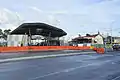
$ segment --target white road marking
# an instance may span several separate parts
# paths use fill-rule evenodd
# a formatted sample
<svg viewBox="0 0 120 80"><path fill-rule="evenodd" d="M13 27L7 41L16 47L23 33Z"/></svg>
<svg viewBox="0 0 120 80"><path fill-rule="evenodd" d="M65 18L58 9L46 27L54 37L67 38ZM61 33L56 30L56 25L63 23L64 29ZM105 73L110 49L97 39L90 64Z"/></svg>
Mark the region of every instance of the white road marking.
<svg viewBox="0 0 120 80"><path fill-rule="evenodd" d="M111 62L113 60L109 60L99 63L93 63L81 66L67 69L65 69L61 71L51 73L41 76L39 76L34 78L28 79L30 80L34 80L46 77L56 75L62 73L67 73L78 69L90 66L98 66L104 64L108 62Z"/></svg>
<svg viewBox="0 0 120 80"><path fill-rule="evenodd" d="M81 68L89 66L90 65L84 65L86 66L82 66L73 68L67 69L60 71L47 74L45 74L47 75L39 76L28 80L36 80L37 79L46 77L51 76L62 73L67 72L68 72Z"/></svg>
<svg viewBox="0 0 120 80"><path fill-rule="evenodd" d="M115 80L120 78L120 76L117 77L116 77L113 79L110 80Z"/></svg>

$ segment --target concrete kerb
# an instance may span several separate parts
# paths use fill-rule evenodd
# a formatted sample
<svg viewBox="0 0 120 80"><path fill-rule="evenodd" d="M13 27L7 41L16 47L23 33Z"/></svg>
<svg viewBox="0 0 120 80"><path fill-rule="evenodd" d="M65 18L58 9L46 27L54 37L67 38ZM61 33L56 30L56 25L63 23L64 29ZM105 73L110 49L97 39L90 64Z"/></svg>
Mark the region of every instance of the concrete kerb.
<svg viewBox="0 0 120 80"><path fill-rule="evenodd" d="M16 61L29 60L37 59L50 58L60 57L69 56L79 55L86 54L90 54L91 52L83 52L81 53L74 53L64 54L50 55L36 56L22 57L14 58L4 59L0 60L0 63L15 62ZM96 53L97 52L93 52L92 53Z"/></svg>

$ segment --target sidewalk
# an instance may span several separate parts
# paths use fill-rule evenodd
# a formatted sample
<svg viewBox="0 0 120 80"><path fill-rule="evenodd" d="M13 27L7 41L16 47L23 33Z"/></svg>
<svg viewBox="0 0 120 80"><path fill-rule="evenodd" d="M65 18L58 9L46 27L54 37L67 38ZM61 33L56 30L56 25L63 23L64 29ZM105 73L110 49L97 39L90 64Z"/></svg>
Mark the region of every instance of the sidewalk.
<svg viewBox="0 0 120 80"><path fill-rule="evenodd" d="M61 51L41 51L37 52L39 51L34 52L36 51L32 52L25 52L11 53L0 53L0 62L3 62L16 61L24 60L33 59L48 58L53 57L68 56L83 54L97 53L91 50L81 51L83 50L63 50Z"/></svg>

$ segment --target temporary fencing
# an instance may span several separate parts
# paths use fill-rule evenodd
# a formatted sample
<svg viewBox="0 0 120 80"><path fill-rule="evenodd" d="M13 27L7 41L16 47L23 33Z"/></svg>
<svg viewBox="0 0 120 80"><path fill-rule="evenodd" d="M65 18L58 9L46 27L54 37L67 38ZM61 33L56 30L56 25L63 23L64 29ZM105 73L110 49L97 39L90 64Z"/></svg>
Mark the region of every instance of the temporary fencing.
<svg viewBox="0 0 120 80"><path fill-rule="evenodd" d="M24 46L20 47L0 47L0 51L1 53L6 52L16 52L29 51L43 51L56 50L90 50L91 49L90 46Z"/></svg>
<svg viewBox="0 0 120 80"><path fill-rule="evenodd" d="M105 53L104 44L95 44L91 46L95 47L92 49L98 53L103 54Z"/></svg>

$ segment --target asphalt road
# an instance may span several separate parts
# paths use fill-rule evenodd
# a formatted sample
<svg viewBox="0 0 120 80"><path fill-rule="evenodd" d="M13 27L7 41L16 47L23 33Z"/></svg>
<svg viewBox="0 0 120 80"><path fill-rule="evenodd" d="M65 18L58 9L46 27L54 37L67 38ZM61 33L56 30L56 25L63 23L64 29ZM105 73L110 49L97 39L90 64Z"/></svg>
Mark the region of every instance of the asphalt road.
<svg viewBox="0 0 120 80"><path fill-rule="evenodd" d="M71 56L63 57L49 58L43 59L27 60L19 61L15 62L3 63L0 64L0 80L120 80L120 53L118 52L114 52L114 54L106 54L102 55L98 54L91 54Z"/></svg>

